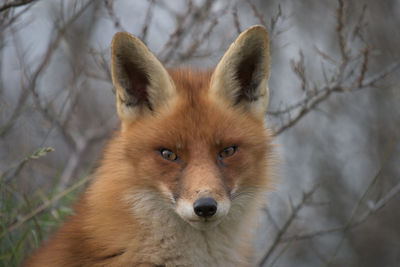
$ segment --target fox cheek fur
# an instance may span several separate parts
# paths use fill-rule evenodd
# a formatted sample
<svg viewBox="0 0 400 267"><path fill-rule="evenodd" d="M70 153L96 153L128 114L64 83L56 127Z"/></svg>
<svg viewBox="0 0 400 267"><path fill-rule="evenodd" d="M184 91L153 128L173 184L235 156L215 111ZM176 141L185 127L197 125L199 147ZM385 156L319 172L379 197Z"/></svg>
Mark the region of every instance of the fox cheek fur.
<svg viewBox="0 0 400 267"><path fill-rule="evenodd" d="M230 47L214 70L199 71L188 68L167 70L139 39L128 33L117 33L112 41L111 68L113 83L116 89L117 112L121 120L121 128L109 142L91 184L75 206L75 212L48 243L28 260L27 266L153 266L157 265L174 266L251 266L246 248L249 235L253 230L249 223L254 220L254 215L271 181L269 174L272 166L270 136L264 125L264 120L268 99L267 81L269 77L269 44L266 30L261 26L254 26L242 33Z"/></svg>

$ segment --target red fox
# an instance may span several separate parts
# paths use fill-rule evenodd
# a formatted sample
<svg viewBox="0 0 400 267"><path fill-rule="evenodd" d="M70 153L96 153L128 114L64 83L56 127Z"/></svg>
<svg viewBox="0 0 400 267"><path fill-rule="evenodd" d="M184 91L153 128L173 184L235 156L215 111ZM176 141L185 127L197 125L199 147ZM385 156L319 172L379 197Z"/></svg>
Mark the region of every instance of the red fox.
<svg viewBox="0 0 400 267"><path fill-rule="evenodd" d="M248 251L251 226L264 195L271 182L268 174L271 168L273 151L269 131L263 124L268 98L267 81L269 77L269 44L267 32L263 26L253 26L242 33L226 52L213 71L202 71L186 68L167 70L139 39L126 32L119 32L113 37L111 63L112 78L116 91L117 111L121 121L121 127L109 142L92 182L75 206L75 214L70 216L58 232L26 262L26 266L246 266L254 264L250 261Z"/></svg>

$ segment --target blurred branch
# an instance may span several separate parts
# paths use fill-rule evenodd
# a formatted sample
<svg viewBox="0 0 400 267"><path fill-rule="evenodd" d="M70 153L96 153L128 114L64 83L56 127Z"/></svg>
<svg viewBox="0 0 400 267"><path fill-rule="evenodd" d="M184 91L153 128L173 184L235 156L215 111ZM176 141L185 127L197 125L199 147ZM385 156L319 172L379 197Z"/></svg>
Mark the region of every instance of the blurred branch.
<svg viewBox="0 0 400 267"><path fill-rule="evenodd" d="M178 59L175 61L179 61L181 62L190 58L192 58L195 53L199 47L203 42L205 40L209 37L212 31L218 23L218 19L214 18L210 23L210 24L206 30L201 36L195 37L193 39L191 43L188 47L186 51L182 53L180 53Z"/></svg>
<svg viewBox="0 0 400 267"><path fill-rule="evenodd" d="M14 11L16 10L10 9L2 13L2 16L0 16L0 38L1 42L3 38L4 41L4 37L2 35L6 36L5 32L7 28L13 25L15 21L16 21L24 14L33 6L33 4L31 5L26 5L25 8L17 13L17 12ZM0 43L0 47L1 47L5 44L4 43ZM19 27L22 25L18 25ZM32 0L35 1L37 0Z"/></svg>
<svg viewBox="0 0 400 267"><path fill-rule="evenodd" d="M27 156L19 162L19 163L5 171L0 175L0 183L3 182L7 183L12 177L14 177L18 176L18 174L22 169L27 162L31 160L35 160L41 157L43 157L47 155L47 153L55 151L54 150L54 148L50 147L43 147L45 148L40 148L36 150L31 154ZM8 176L9 173L15 169L14 173L12 175Z"/></svg>
<svg viewBox="0 0 400 267"><path fill-rule="evenodd" d="M315 109L318 105L328 99L334 93L352 92L358 90L370 88L400 68L400 60L396 61L382 71L365 78L368 68L368 64L370 61L370 49L368 45L361 49L360 54L353 55L349 48L348 39L345 34L345 17L347 6L344 0L338 0L337 19L337 25L336 29L337 35L337 39L340 52L340 60L336 61L330 56L315 47L317 54L321 56L323 60L325 60L336 65L336 73L331 77L327 77L323 69L324 78L326 85L318 88L315 84L312 88L310 85L313 84L306 75L306 69L303 55L300 51L300 59L292 62L293 71L300 80L300 89L306 95L303 99L284 108L273 111L268 111L267 114L279 118L280 122L279 126L273 129L275 137L288 129L292 127L311 111ZM363 14L356 27L361 32ZM356 62L357 64L352 70L348 70L350 62ZM357 73L354 69L358 69L358 75L354 75Z"/></svg>
<svg viewBox="0 0 400 267"><path fill-rule="evenodd" d="M342 64L347 64L348 60L349 52L347 48L347 41L344 35L345 23L345 17L347 9L347 3L345 3L345 0L338 0L337 19L337 26L336 30L337 30L339 46L342 58ZM344 69L344 67L341 68Z"/></svg>
<svg viewBox="0 0 400 267"><path fill-rule="evenodd" d="M373 75L366 79L364 79L358 89L373 86L378 82L382 80L391 74L399 69L400 69L400 60L394 62L382 71L374 75Z"/></svg>
<svg viewBox="0 0 400 267"><path fill-rule="evenodd" d="M380 174L387 162L390 157L391 156L395 146L398 142L398 141L397 137L396 139L392 139L392 141L389 147L383 156L380 166L378 170L375 175L366 188L364 192L356 204L350 216L350 217L344 227L343 231L343 235L338 243L335 248L331 258L330 259L327 263L327 266L331 265L335 259L344 241L346 235L352 224L354 223L355 217L361 205L365 200L365 199L370 191L376 183L380 176ZM383 198L387 200L391 198Z"/></svg>
<svg viewBox="0 0 400 267"><path fill-rule="evenodd" d="M85 68L84 71L86 75L87 76L94 79L103 81L110 84L111 79L112 81L110 66L107 57L109 51L107 50L99 51L93 48L89 48L89 53L95 64L95 65L99 67L101 71L101 73L100 74L98 70L90 68ZM112 87L113 92L114 91L115 87ZM110 86L112 86L111 83Z"/></svg>
<svg viewBox="0 0 400 267"><path fill-rule="evenodd" d="M266 26L266 24L264 20L262 15L260 14L255 6L252 2L251 0L247 0L247 2L251 8L255 16L259 21L260 24Z"/></svg>
<svg viewBox="0 0 400 267"><path fill-rule="evenodd" d="M290 200L291 210L290 214L284 223L282 227L278 232L272 242L272 244L264 254L258 264L258 266L262 266L264 265L281 242L281 240L283 236L287 231L298 214L301 209L315 192L318 188L318 185L313 186L308 192L304 193L303 194L301 201L296 205L294 207ZM274 262L277 260L275 258Z"/></svg>
<svg viewBox="0 0 400 267"><path fill-rule="evenodd" d="M172 50L174 50L179 46L183 39L184 35L188 33L190 29L194 24L192 23L185 27L184 25L189 18L194 9L194 5L192 0L190 0L187 5L186 10L182 15L177 15L176 18L177 22L175 28L175 30L170 34L168 39L164 46L161 50L157 55L157 59L158 58L163 62L167 63L173 52ZM170 48L173 47L173 49Z"/></svg>
<svg viewBox="0 0 400 267"><path fill-rule="evenodd" d="M233 7L232 11L232 15L235 28L236 28L237 34L240 34L242 31L240 24L239 18L238 17L237 8L237 4Z"/></svg>
<svg viewBox="0 0 400 267"><path fill-rule="evenodd" d="M64 129L59 121L53 114L56 114L56 112L48 110L49 106L43 107L41 103L41 99L36 89L37 85L37 81L40 76L50 63L54 53L58 47L65 33L71 24L75 22L84 12L88 8L92 2L89 1L79 9L62 27L57 30L56 36L53 41L50 42L47 49L42 61L38 65L32 76L28 78L28 82L27 89L32 93L35 104L37 108L43 116L45 118L59 129L65 141L72 147L77 147L73 137Z"/></svg>
<svg viewBox="0 0 400 267"><path fill-rule="evenodd" d="M349 230L358 226L365 222L371 216L381 209L389 202L398 194L400 193L400 183L398 183L388 192L380 199L376 202L374 204L370 204L367 212L362 215L356 220L347 226L340 226L321 230L313 231L309 233L292 235L287 237L283 237L280 242L288 242L299 241L309 239L328 234L341 231Z"/></svg>
<svg viewBox="0 0 400 267"><path fill-rule="evenodd" d="M148 43L146 42L148 30L150 26L153 13L153 11L155 0L150 0L146 13L145 19L142 28L140 36L139 34L139 39L141 39L144 44Z"/></svg>
<svg viewBox="0 0 400 267"><path fill-rule="evenodd" d="M314 231L310 233L293 235L288 237L282 238L281 242L287 242L298 241L306 239L310 239L316 237L340 231L346 232L351 229L358 226L364 222L371 216L381 209L398 194L400 193L400 183L398 183L388 192L382 196L379 200L374 203L367 204L368 210L363 214L359 218L355 219L355 215L363 202L365 202L365 198L376 183L384 167L387 163L389 159L392 154L395 147L399 143L399 138L393 139L389 147L386 151L381 162L379 169L366 188L363 194L356 204L351 215L349 220L344 226L340 226L322 230ZM332 261L337 253L343 241L343 238L338 244L335 250L335 252L331 260Z"/></svg>
<svg viewBox="0 0 400 267"><path fill-rule="evenodd" d="M104 140L106 136L110 135L110 130L115 123L111 118L103 127L88 130L83 136L76 136L75 138L76 148L68 158L68 160L62 173L60 178L60 182L58 186L58 190L63 190L68 184L70 180L76 172L88 150L93 144L99 141Z"/></svg>
<svg viewBox="0 0 400 267"><path fill-rule="evenodd" d="M205 38L209 36L221 17L226 14L229 9L230 2L227 2L226 6L222 7L219 11L213 11L212 9L216 1L206 0L200 5L197 6L194 1L188 1L186 10L184 13L176 15L176 22L175 30L170 34L166 43L157 55L161 62L168 64L172 62L177 62L182 63L181 61L185 60L190 57L193 57L200 45L204 43ZM184 53L176 53L185 43L189 35L191 37L190 42L187 46L188 47ZM204 29L204 23L209 25L205 31Z"/></svg>
<svg viewBox="0 0 400 267"><path fill-rule="evenodd" d="M13 8L29 4L38 0L16 0L14 1L8 2L0 6L0 12L2 12L8 10L9 8Z"/></svg>
<svg viewBox="0 0 400 267"><path fill-rule="evenodd" d="M292 112L297 110L297 114L293 117L290 117L286 123L282 123L278 128L272 129L275 136L280 134L289 128L293 126L302 118L312 110L319 104L324 101L327 100L332 93L338 93L351 92L362 89L365 89L375 85L378 82L382 80L387 76L394 72L400 68L400 61L393 63L388 67L382 71L365 79L359 84L355 84L348 86L344 84L334 84L330 86L315 90L303 99L292 105L280 110L267 112L268 115L276 116L280 116L287 113L289 117Z"/></svg>
<svg viewBox="0 0 400 267"><path fill-rule="evenodd" d="M6 12L6 15L0 19L0 49L4 49L4 44L3 40L6 35L11 35L14 47L16 51L19 67L22 71L21 80L25 80L27 77L27 72L26 67L23 63L22 57L22 53L19 48L19 44L16 40L16 28L13 24L17 19L29 9L31 5L22 10L22 11L16 14L13 12ZM12 128L18 118L22 115L24 110L26 107L26 103L29 97L31 92L25 88L22 88L22 91L19 95L18 99L14 108L11 114L5 122L0 125L0 137L4 137ZM3 88L3 79L0 82L0 96L2 96ZM9 31L10 33L5 32L5 28L10 28ZM0 66L0 72L1 70L3 66ZM11 15L8 13L12 13Z"/></svg>
<svg viewBox="0 0 400 267"><path fill-rule="evenodd" d="M115 1L109 0L104 0L105 7L107 11L109 17L110 17L114 24L114 27L120 31L125 31L121 24L120 20L116 15L114 11L113 5Z"/></svg>
<svg viewBox="0 0 400 267"><path fill-rule="evenodd" d="M368 60L370 52L370 51L369 47L367 47L363 50L362 55L363 53L363 60L361 66L360 74L358 80L358 87L362 87L365 74L367 70Z"/></svg>
<svg viewBox="0 0 400 267"><path fill-rule="evenodd" d="M265 21L263 15L259 12L257 8L251 0L246 1L251 8L255 17L257 18L259 24L262 25L268 29L269 31L270 38L273 39L273 35L274 36L280 33L281 32L277 32L277 26L279 22L283 20L283 15L282 11L281 6L282 5L278 4L278 9L277 13L273 16L271 17L269 26Z"/></svg>
<svg viewBox="0 0 400 267"><path fill-rule="evenodd" d="M12 113L4 124L0 126L0 137L4 137L8 132L14 125L16 121L22 114L25 107L25 104L29 96L30 92L31 91L25 90L23 90L20 95L16 104L15 108L14 108Z"/></svg>
<svg viewBox="0 0 400 267"><path fill-rule="evenodd" d="M299 108L302 108L312 101L311 100L320 98L321 96L325 94L329 91L337 93L349 92L367 88L374 86L378 82L382 80L386 77L399 69L400 69L400 60L393 63L385 68L380 72L367 78L364 78L360 86L353 86L355 87L345 85L341 86L334 84L328 87L324 87L318 90L314 90L314 92L310 92L310 94L304 98L293 104L283 109L278 110L274 111L268 111L268 115L277 116L293 111Z"/></svg>
<svg viewBox="0 0 400 267"><path fill-rule="evenodd" d="M26 77L27 85L23 86L23 92L31 92L36 107L44 118L57 128L62 137L72 152L61 175L59 189L62 190L68 183L75 173L83 156L87 152L88 148L96 142L106 137L109 133L111 127L103 127L96 130L89 130L85 135L76 135L69 131L65 124L68 120L68 115L64 123L60 121L54 108L47 102L44 106L42 103L43 101L37 90L38 81L50 63L53 56L56 50L59 46L67 31L70 27L87 9L93 2L92 1L88 1L78 9L61 27L57 29L56 34L53 40L49 42L48 47L41 62L37 66L32 75ZM28 64L22 62L22 65L27 66ZM10 117L14 119L15 115Z"/></svg>
<svg viewBox="0 0 400 267"><path fill-rule="evenodd" d="M28 214L24 216L15 223L7 227L5 231L4 231L0 234L0 238L2 238L10 232L15 230L17 229L33 218L41 213L68 194L82 186L88 182L91 178L91 176L88 176L83 179L77 182L69 187L63 191L59 193L54 196L49 200L43 203L38 207Z"/></svg>
<svg viewBox="0 0 400 267"><path fill-rule="evenodd" d="M274 229L275 227L278 231L280 227L279 226L279 225L274 218L271 213L267 206L266 205L263 209L267 215L268 220L269 220L274 227Z"/></svg>

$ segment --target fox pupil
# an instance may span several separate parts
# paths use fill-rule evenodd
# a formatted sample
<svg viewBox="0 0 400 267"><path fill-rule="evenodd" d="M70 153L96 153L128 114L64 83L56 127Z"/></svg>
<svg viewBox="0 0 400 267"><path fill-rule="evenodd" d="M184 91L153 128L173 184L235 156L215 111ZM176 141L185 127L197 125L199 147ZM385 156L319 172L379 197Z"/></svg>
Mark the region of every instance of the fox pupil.
<svg viewBox="0 0 400 267"><path fill-rule="evenodd" d="M166 149L161 149L160 152L162 157L167 160L171 161L175 161L179 158L178 157L175 153L170 150Z"/></svg>
<svg viewBox="0 0 400 267"><path fill-rule="evenodd" d="M235 146L232 146L228 147L222 150L219 154L219 158L222 159L232 156L237 151L237 147Z"/></svg>

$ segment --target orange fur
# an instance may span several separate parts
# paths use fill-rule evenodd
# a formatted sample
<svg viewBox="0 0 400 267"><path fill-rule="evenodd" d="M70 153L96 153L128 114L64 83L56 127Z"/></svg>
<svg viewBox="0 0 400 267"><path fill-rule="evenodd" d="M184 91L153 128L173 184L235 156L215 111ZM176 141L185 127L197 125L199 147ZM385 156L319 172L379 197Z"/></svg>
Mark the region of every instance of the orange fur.
<svg viewBox="0 0 400 267"><path fill-rule="evenodd" d="M116 132L106 147L99 167L94 174L94 180L75 206L75 214L70 216L58 232L26 262L26 266L189 266L207 264L217 266L249 265L248 260L239 254L249 231L247 221L252 219L251 212L256 210L262 192L268 189L271 151L270 138L261 118L248 110L244 104L226 105L209 92L215 73L211 71L197 71L186 68L168 71L175 93L173 105L161 105L151 112L141 110L133 119L126 119L127 110L121 111L122 126L120 131ZM177 202L182 200L191 204L203 194L211 196L220 204L224 201L231 204L216 226L198 230L179 216L176 210ZM158 151L162 148L168 148L179 156L179 161L173 162L163 159ZM222 161L218 159L218 154L225 148L234 145L238 147L236 153ZM205 220L199 224L209 223Z"/></svg>

